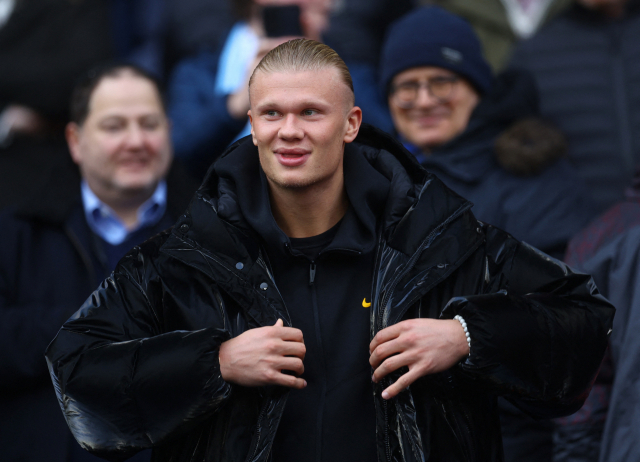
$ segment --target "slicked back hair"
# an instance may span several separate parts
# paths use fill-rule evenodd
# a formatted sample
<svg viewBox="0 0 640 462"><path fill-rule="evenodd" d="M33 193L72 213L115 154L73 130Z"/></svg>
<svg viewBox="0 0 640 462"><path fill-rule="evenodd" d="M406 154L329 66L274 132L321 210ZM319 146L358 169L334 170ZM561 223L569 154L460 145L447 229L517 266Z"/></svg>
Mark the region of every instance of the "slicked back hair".
<svg viewBox="0 0 640 462"><path fill-rule="evenodd" d="M91 69L82 76L78 81L72 92L70 104L70 120L80 126L83 125L89 114L89 107L92 96L95 90L102 81L107 78L116 78L124 74L128 73L140 78L146 79L153 85L157 92L162 111L166 114L166 106L162 96L161 85L157 78L139 66L126 62L116 62L114 63L107 63Z"/></svg>
<svg viewBox="0 0 640 462"><path fill-rule="evenodd" d="M354 95L353 82L347 66L340 56L330 47L322 43L308 39L301 38L288 41L276 47L267 53L254 70L249 81L249 89L258 72L272 73L277 72L297 72L316 71L332 67L338 70L341 79Z"/></svg>

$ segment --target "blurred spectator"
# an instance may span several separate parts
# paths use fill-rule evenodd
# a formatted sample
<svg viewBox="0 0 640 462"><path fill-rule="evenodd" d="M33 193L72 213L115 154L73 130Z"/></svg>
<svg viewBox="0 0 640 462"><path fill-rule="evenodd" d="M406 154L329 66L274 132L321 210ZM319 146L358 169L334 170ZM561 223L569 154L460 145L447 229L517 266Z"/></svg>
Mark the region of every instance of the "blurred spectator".
<svg viewBox="0 0 640 462"><path fill-rule="evenodd" d="M436 4L466 19L473 27L482 44L485 58L496 72L503 69L509 58L513 47L519 40L528 38L532 35L544 24L568 7L572 0L418 0L424 4Z"/></svg>
<svg viewBox="0 0 640 462"><path fill-rule="evenodd" d="M388 103L398 135L424 166L444 181L448 186L474 202L474 214L481 220L505 229L516 237L558 257L562 257L568 240L585 225L593 215L586 192L567 161L563 156L563 141L558 132L537 120L537 94L529 74L518 72L506 72L495 79L482 56L479 42L467 22L435 6L415 10L392 26L386 40L381 61L381 89L388 97Z"/></svg>
<svg viewBox="0 0 640 462"><path fill-rule="evenodd" d="M186 59L178 64L169 82L169 110L173 125L172 136L176 151L176 156L184 161L195 175L202 177L211 163L234 140L251 133L247 115L249 109L248 80L253 70L262 57L272 48L295 35L302 35L319 41L322 31L326 28L332 0L234 0L233 4L240 20L234 24L220 53L204 52L193 58ZM263 12L270 7L274 7L270 11L275 13L274 21L263 21ZM287 15L294 15L290 21Z"/></svg>
<svg viewBox="0 0 640 462"><path fill-rule="evenodd" d="M624 188L630 184L634 166L640 161L640 65L640 0L576 0L572 8L549 24L531 39L521 43L514 52L512 66L529 69L534 75L540 89L542 115L555 123L567 137L571 161L587 184L600 212L622 199Z"/></svg>
<svg viewBox="0 0 640 462"><path fill-rule="evenodd" d="M507 72L495 78L482 55L480 43L467 21L437 7L426 7L414 10L391 26L385 41L380 66L380 88L387 95L389 107L398 136L426 169L435 174L449 187L474 202L473 212L478 219L502 228L516 237L556 257L561 257L570 238L587 224L592 215L586 192L565 158L561 134L537 120L537 95L531 76L520 72ZM552 421L535 421L501 398L499 402L506 461L550 461L552 456Z"/></svg>
<svg viewBox="0 0 640 462"><path fill-rule="evenodd" d="M82 180L68 168L50 171L49 180L38 184L38 192L20 207L12 207L0 213L0 442L3 460L32 462L69 462L99 460L85 452L72 438L52 388L43 352L64 321L73 314L94 289L114 268L117 262L130 248L171 225L184 210L196 186L173 168L165 181L172 157L168 123L156 83L139 68L111 66L90 72L73 93L71 122L65 129L71 156L80 169ZM148 453L130 460L148 460Z"/></svg>
<svg viewBox="0 0 640 462"><path fill-rule="evenodd" d="M608 241L587 260L583 262L581 269L592 274L596 283L603 293L616 307L616 314L610 339L614 378L599 453L599 462L622 462L640 460L640 440L638 436L638 425L640 421L640 345L637 334L640 323L640 226L635 226ZM572 443L583 446L585 442L572 439Z"/></svg>
<svg viewBox="0 0 640 462"><path fill-rule="evenodd" d="M68 157L62 133L68 116L68 101L75 78L86 69L113 56L107 1L31 0L15 0L12 8L7 8L4 23L0 28L0 86L0 209L17 202L45 180L50 170L64 164Z"/></svg>
<svg viewBox="0 0 640 462"><path fill-rule="evenodd" d="M634 412L634 405L640 398L633 390L639 390L636 359L640 353L633 339L633 327L640 317L637 310L640 293L640 240L637 233L640 228L640 168L637 168L632 187L626 190L626 199L607 210L570 241L565 259L568 264L577 269L592 274L601 292L610 299L617 309L611 341L611 353L606 356L595 384L582 409L573 415L557 420L554 438L554 460L558 462L584 462L637 460L640 456L640 448L633 438L640 414ZM616 377L612 391L612 377Z"/></svg>

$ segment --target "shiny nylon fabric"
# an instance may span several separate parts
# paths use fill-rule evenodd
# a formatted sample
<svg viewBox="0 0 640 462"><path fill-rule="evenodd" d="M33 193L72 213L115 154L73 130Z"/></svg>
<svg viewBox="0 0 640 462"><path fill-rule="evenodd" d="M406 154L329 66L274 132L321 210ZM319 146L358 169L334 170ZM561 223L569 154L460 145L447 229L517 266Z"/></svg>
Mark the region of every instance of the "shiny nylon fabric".
<svg viewBox="0 0 640 462"><path fill-rule="evenodd" d="M385 326L413 317L451 318L458 312L467 319L472 337L471 357L451 370L421 378L395 400L383 401L379 393L404 371L398 371L374 387L379 461L450 460L501 460L501 441L494 396L503 394L527 411L546 416L568 413L580 405L596 372L605 347L613 310L598 294L590 279L518 242L497 229L478 223L469 211L470 204L415 165L412 157L385 135L365 126L355 149L390 180L393 186L382 224L372 291L371 336ZM221 342L250 328L274 324L277 318L290 319L258 244L234 208L234 189L213 171L172 232L160 235L132 251L115 271L64 326L48 350L47 359L63 412L81 446L114 461L154 445L156 461L266 461L288 393L280 388L242 388L225 383L220 376L216 352ZM516 343L517 337L527 338L526 345ZM568 349L568 356L553 354ZM230 149L247 149L247 143Z"/></svg>

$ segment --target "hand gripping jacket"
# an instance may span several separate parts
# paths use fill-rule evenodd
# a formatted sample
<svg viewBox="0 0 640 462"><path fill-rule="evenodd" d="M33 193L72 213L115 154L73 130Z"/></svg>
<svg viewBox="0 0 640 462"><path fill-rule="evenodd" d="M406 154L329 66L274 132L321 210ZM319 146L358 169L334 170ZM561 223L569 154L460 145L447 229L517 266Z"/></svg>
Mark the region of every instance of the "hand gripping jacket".
<svg viewBox="0 0 640 462"><path fill-rule="evenodd" d="M387 326L412 317L452 318L458 313L466 320L472 340L470 357L448 371L423 377L394 399L385 402L379 393L403 371L398 371L372 388L376 408L378 461L502 461L501 439L495 397L502 394L530 415L548 417L576 412L586 397L606 347L614 310L599 294L590 277L579 273L491 226L478 222L470 211L471 204L446 188L439 180L418 166L413 157L390 137L365 125L348 154L363 156L392 183L380 227L370 312L371 337ZM266 461L289 392L281 387L247 388L226 383L220 375L218 357L220 343L250 328L273 325L279 317L289 324L290 317L271 275L265 253L237 207L237 192L230 180L218 176L214 165L186 212L170 232L163 233L133 250L64 326L45 353L60 403L73 434L85 449L111 460L120 460L143 448L154 447L155 461ZM245 138L224 153L258 169L256 148Z"/></svg>

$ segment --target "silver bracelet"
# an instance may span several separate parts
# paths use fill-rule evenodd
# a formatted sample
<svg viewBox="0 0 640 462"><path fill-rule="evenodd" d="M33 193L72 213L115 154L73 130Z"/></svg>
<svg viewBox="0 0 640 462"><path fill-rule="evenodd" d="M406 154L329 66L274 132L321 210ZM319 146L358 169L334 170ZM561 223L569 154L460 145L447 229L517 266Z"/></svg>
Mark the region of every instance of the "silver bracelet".
<svg viewBox="0 0 640 462"><path fill-rule="evenodd" d="M455 315L453 319L459 321L465 333L466 338L469 349L470 350L471 348L471 342L470 335L468 331L467 324L463 317L459 315ZM470 356L470 351L469 353Z"/></svg>

